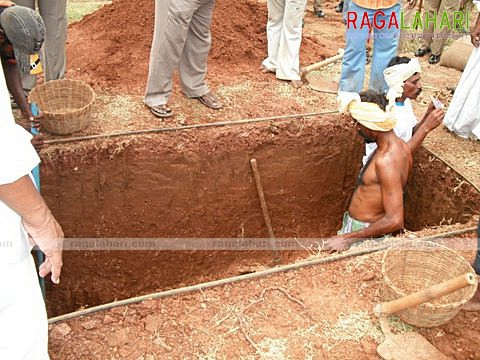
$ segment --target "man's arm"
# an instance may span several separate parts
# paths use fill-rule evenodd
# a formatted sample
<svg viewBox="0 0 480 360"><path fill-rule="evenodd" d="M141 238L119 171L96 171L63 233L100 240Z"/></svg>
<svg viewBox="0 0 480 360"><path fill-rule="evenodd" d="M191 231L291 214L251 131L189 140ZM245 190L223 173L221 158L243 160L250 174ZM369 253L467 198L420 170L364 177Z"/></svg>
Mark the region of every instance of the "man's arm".
<svg viewBox="0 0 480 360"><path fill-rule="evenodd" d="M52 214L41 196L34 186L29 176L27 174L13 183L0 185L0 200L21 216L26 229L33 240L45 254L45 261L40 267L40 276L44 277L51 272L51 278L53 282L58 284L60 276L62 264L62 246L64 234L60 226Z"/></svg>
<svg viewBox="0 0 480 360"><path fill-rule="evenodd" d="M21 77L20 72L16 63L12 63L2 58L2 64L6 82L9 91L18 105L24 118L30 121L33 121L31 112L23 89Z"/></svg>
<svg viewBox="0 0 480 360"><path fill-rule="evenodd" d="M22 84L20 72L17 65L9 62L2 58L2 64L8 90L12 95L15 101L18 105L24 118L28 121L28 126L27 131L30 131L30 127L34 127L40 130L40 122L43 116L42 114L34 117L31 112L31 110L25 95ZM34 135L31 142L37 151L43 147L43 135Z"/></svg>
<svg viewBox="0 0 480 360"><path fill-rule="evenodd" d="M408 145L412 154L416 151L428 134L442 123L445 113L443 109L434 109L433 111L427 112L421 122L416 125L413 130L413 134L412 138L408 141L407 145Z"/></svg>
<svg viewBox="0 0 480 360"><path fill-rule="evenodd" d="M349 233L336 236L329 240L322 250L329 251L343 251L348 249L351 245L357 241L385 235L403 228L404 224L403 191L402 179L396 163L387 158L377 159L375 171L381 188L382 198L382 203L384 210L384 216L372 223L367 228Z"/></svg>
<svg viewBox="0 0 480 360"><path fill-rule="evenodd" d="M421 120L422 121L417 122L413 129L412 133L415 134L415 133L422 125L427 117L435 108L433 101L431 101L428 106L426 111Z"/></svg>

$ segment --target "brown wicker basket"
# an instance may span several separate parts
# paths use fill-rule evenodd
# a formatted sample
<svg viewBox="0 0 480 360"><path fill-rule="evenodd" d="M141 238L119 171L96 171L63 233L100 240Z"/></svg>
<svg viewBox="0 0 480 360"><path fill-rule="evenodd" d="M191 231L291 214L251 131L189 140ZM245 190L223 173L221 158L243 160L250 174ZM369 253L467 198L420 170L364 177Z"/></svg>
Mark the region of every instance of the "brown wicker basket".
<svg viewBox="0 0 480 360"><path fill-rule="evenodd" d="M42 120L42 128L51 133L63 135L69 134L80 131L86 128L91 120L91 112L95 98L95 94L92 88L87 84L78 80L63 79L50 81L35 87L29 94L29 101L37 103L44 116Z"/></svg>
<svg viewBox="0 0 480 360"><path fill-rule="evenodd" d="M385 301L394 300L424 289L468 272L475 272L468 262L455 251L445 246L430 242L422 241L420 242L411 242L388 249L384 256L382 264L382 272L383 278L381 291ZM406 323L420 327L434 327L445 323L454 317L460 310L462 305L472 298L476 291L477 284L454 292L432 302L422 304L418 306L404 310L396 314Z"/></svg>

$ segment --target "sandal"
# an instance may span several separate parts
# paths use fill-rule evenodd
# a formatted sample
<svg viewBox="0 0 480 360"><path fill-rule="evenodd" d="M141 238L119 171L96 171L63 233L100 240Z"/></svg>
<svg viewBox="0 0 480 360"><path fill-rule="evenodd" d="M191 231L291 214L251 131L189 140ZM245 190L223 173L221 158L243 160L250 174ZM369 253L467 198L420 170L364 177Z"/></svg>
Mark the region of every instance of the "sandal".
<svg viewBox="0 0 480 360"><path fill-rule="evenodd" d="M166 105L168 104L162 104L160 105L148 106L149 109L152 114L157 117L162 118L166 118L174 116L172 110Z"/></svg>
<svg viewBox="0 0 480 360"><path fill-rule="evenodd" d="M195 97L194 99L198 99L202 104L212 109L221 109L223 106L216 96L211 92L199 97Z"/></svg>
<svg viewBox="0 0 480 360"><path fill-rule="evenodd" d="M417 57L422 57L431 52L431 50L428 46L427 48L420 48L413 54Z"/></svg>

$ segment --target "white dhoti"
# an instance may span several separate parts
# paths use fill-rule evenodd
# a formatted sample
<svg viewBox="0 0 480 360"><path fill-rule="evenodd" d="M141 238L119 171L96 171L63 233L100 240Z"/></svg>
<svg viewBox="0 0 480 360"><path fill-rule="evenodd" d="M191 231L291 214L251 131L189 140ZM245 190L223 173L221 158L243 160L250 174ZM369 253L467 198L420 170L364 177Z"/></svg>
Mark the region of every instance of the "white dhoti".
<svg viewBox="0 0 480 360"><path fill-rule="evenodd" d="M480 139L480 74L480 48L474 48L456 90L450 105L444 119L444 123L446 127L460 136L465 138Z"/></svg>
<svg viewBox="0 0 480 360"><path fill-rule="evenodd" d="M299 67L299 53L302 36L302 24L303 16L307 0L268 0L268 18L267 29L268 51L268 57L263 61L262 65L268 70L276 73L276 78L284 80L300 80Z"/></svg>
<svg viewBox="0 0 480 360"><path fill-rule="evenodd" d="M48 329L47 316L32 255L28 255L24 260L14 264L0 264L2 289L0 295L0 360L48 360Z"/></svg>

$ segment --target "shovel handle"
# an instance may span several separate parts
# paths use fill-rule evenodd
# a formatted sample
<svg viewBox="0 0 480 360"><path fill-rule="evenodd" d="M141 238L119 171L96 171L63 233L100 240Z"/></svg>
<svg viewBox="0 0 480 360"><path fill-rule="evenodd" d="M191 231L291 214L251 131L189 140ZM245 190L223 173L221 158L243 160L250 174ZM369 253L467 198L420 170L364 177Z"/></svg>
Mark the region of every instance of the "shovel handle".
<svg viewBox="0 0 480 360"><path fill-rule="evenodd" d="M343 50L342 48L340 52L339 50L339 54L316 63L307 66L301 69L303 74L304 75L312 71L318 70L319 69L330 64L342 59L343 57Z"/></svg>
<svg viewBox="0 0 480 360"><path fill-rule="evenodd" d="M390 314L394 314L400 311L434 300L470 285L475 285L476 281L476 276L472 273L467 273L457 277L432 286L427 289L417 292L395 300L378 304L374 308L374 312L376 316Z"/></svg>

